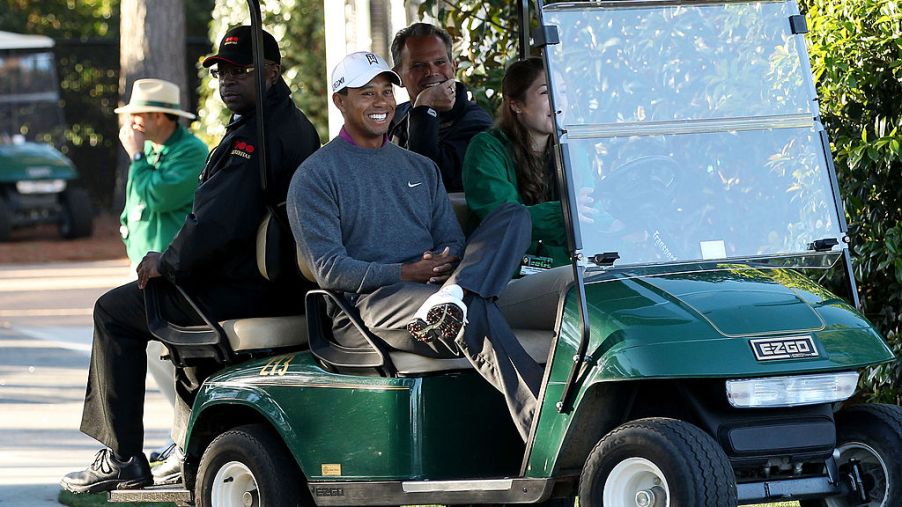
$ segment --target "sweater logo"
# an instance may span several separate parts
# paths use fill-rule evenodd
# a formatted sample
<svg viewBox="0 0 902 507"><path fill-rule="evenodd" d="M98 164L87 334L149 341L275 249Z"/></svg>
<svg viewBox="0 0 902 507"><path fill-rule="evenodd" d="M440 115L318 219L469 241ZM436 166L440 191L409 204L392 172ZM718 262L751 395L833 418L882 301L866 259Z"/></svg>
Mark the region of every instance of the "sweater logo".
<svg viewBox="0 0 902 507"><path fill-rule="evenodd" d="M410 188L414 188L422 184L422 182L413 183L409 181L408 180L407 186Z"/></svg>
<svg viewBox="0 0 902 507"><path fill-rule="evenodd" d="M231 155L236 155L246 159L250 159L252 154L255 150L254 146L244 141L236 141L230 154Z"/></svg>

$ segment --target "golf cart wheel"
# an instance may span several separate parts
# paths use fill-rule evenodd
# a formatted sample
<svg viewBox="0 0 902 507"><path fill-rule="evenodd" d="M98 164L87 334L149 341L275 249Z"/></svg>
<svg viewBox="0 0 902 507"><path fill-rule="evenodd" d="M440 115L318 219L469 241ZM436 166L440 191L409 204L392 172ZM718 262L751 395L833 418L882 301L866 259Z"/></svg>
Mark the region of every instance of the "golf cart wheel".
<svg viewBox="0 0 902 507"><path fill-rule="evenodd" d="M59 199L61 209L61 213L59 219L59 233L65 239L73 239L90 236L93 231L93 213L90 199L88 194L85 190L78 188L70 188L61 193Z"/></svg>
<svg viewBox="0 0 902 507"><path fill-rule="evenodd" d="M853 498L836 497L800 502L801 507L842 507L851 506L874 507L889 507L898 506L902 495L902 462L897 458L902 445L902 407L883 404L864 404L849 407L842 410L836 414L837 432L837 445L840 455L837 463L842 476L852 459L859 461L862 474L862 481L870 497L870 503L861 503Z"/></svg>
<svg viewBox="0 0 902 507"><path fill-rule="evenodd" d="M12 220L11 211L9 206L0 194L0 242L4 242L9 240L12 228Z"/></svg>
<svg viewBox="0 0 902 507"><path fill-rule="evenodd" d="M579 504L589 506L624 507L733 507L738 503L734 475L726 455L714 439L697 427L682 421L663 418L648 418L630 422L620 426L604 436L590 453L580 478L579 491Z"/></svg>
<svg viewBox="0 0 902 507"><path fill-rule="evenodd" d="M283 445L267 428L261 425L245 425L223 433L214 439L202 456L195 485L195 499L198 507L263 507L304 506L313 504L302 500L303 481L299 480L299 470Z"/></svg>

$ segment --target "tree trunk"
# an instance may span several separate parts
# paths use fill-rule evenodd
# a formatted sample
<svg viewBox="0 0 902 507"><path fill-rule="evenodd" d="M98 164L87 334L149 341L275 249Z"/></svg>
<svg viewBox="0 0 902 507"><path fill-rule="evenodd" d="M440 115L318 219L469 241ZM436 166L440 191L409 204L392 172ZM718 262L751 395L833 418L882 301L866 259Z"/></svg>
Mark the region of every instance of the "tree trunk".
<svg viewBox="0 0 902 507"><path fill-rule="evenodd" d="M119 83L120 105L127 103L135 80L145 78L157 78L172 82L180 87L182 108L188 104L188 97L185 54L185 13L183 0L121 0L120 13L120 78ZM124 151L120 149L117 167L117 174L114 191L113 210L122 210L129 162Z"/></svg>

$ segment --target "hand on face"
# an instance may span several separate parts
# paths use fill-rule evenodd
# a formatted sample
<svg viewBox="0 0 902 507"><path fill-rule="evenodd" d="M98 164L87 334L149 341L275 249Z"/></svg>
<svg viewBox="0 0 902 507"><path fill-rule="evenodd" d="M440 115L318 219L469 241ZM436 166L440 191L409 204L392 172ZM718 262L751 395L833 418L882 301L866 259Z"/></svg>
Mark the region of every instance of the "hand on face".
<svg viewBox="0 0 902 507"><path fill-rule="evenodd" d="M120 142L130 158L134 156L136 153L143 152L146 139L146 135L144 129L143 118L138 116L132 115L120 130L119 135Z"/></svg>
<svg viewBox="0 0 902 507"><path fill-rule="evenodd" d="M407 90L414 106L426 105L440 112L448 111L454 106L455 97L454 74L457 66L449 58L450 50L438 36L409 37L401 50L398 70L404 86Z"/></svg>
<svg viewBox="0 0 902 507"><path fill-rule="evenodd" d="M414 105L414 107L421 106L427 106L437 111L444 112L449 111L453 108L456 98L456 81L452 78L447 80L429 85L417 95Z"/></svg>

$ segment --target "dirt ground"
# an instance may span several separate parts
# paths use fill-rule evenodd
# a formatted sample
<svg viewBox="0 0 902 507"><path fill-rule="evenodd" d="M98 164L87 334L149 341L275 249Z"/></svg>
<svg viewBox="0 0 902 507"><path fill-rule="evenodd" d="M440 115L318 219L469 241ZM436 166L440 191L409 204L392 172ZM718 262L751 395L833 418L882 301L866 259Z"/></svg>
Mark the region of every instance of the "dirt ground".
<svg viewBox="0 0 902 507"><path fill-rule="evenodd" d="M55 225L45 225L20 229L13 231L10 241L0 243L0 263L41 263L59 261L84 261L122 259L126 258L125 249L118 230L118 219L109 215L102 215L95 218L93 237L74 240L63 240L59 235Z"/></svg>

